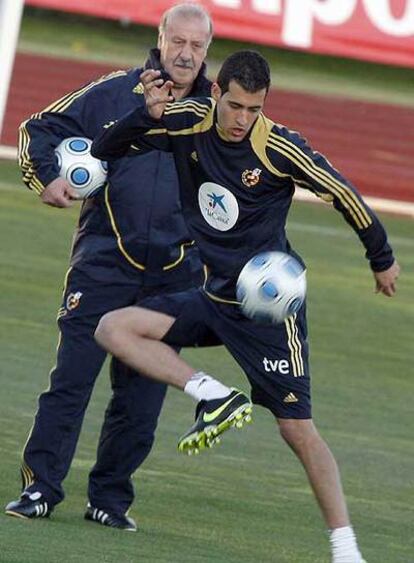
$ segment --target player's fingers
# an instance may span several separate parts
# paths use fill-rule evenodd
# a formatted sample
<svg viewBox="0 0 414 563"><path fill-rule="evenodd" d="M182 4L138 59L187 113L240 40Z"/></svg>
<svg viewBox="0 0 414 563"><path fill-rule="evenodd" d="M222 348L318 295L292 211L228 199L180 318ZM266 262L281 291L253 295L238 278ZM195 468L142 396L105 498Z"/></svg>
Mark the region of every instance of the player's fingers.
<svg viewBox="0 0 414 563"><path fill-rule="evenodd" d="M167 80L159 90L159 92L160 96L165 100L163 101L169 102L174 100L174 98L171 94L171 89L173 85L173 82Z"/></svg>
<svg viewBox="0 0 414 563"><path fill-rule="evenodd" d="M394 284L388 284L390 285L382 286L381 291L383 294L389 297L391 297L394 295L395 291L395 289Z"/></svg>
<svg viewBox="0 0 414 563"><path fill-rule="evenodd" d="M169 91L173 88L174 84L174 82L170 80L166 80L168 81L165 81L162 88Z"/></svg>
<svg viewBox="0 0 414 563"><path fill-rule="evenodd" d="M161 85L163 81L160 77L160 71L145 71L149 73L145 76L141 75L141 81L143 85L145 90L150 91L154 86L158 85L155 83L159 80L161 81L160 83Z"/></svg>
<svg viewBox="0 0 414 563"><path fill-rule="evenodd" d="M78 194L68 183L62 192L54 194L54 198L48 198L46 199L57 207L62 208L72 207L73 203L73 200L78 199Z"/></svg>
<svg viewBox="0 0 414 563"><path fill-rule="evenodd" d="M164 83L163 79L159 79L151 81L144 85L146 92L152 92L154 88L160 88L163 84Z"/></svg>
<svg viewBox="0 0 414 563"><path fill-rule="evenodd" d="M159 76L160 76L161 72L159 70L147 69L140 75L140 80L144 85L152 81Z"/></svg>
<svg viewBox="0 0 414 563"><path fill-rule="evenodd" d="M155 93L151 96L154 103L166 103L174 100L174 97L170 94L171 86L168 84L172 84L172 83L168 81L162 87L157 89Z"/></svg>

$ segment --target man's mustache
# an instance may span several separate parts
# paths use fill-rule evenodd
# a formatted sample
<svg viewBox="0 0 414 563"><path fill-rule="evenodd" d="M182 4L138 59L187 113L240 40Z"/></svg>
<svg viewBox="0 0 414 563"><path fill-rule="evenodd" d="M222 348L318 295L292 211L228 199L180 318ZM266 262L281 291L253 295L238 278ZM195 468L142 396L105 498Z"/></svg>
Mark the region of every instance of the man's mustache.
<svg viewBox="0 0 414 563"><path fill-rule="evenodd" d="M175 61L175 65L190 69L193 69L194 67L193 63L191 61L181 60L183 59L178 59Z"/></svg>

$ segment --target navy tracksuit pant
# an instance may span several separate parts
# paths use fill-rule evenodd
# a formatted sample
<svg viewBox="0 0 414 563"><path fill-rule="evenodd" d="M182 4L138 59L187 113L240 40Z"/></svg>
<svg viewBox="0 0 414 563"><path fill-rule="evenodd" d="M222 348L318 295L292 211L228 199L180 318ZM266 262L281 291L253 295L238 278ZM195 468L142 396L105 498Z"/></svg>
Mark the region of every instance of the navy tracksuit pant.
<svg viewBox="0 0 414 563"><path fill-rule="evenodd" d="M49 389L41 394L34 424L24 451L22 468L23 488L31 492L40 491L53 506L64 499L62 483L68 472L74 455L82 424L95 382L107 354L94 341L94 331L102 315L109 311L134 304L153 293L160 294L160 288L150 290L131 285L104 284L92 280L82 273L72 270L69 275L62 306L58 315L60 334L56 365L51 371ZM91 505L118 513L123 513L128 509L134 498L131 476L148 455L154 440L154 433L166 391L165 385L140 376L113 358L111 366L112 397L105 414L105 418L99 441L97 461L89 476L88 494ZM182 285L168 286L169 292L183 289Z"/></svg>

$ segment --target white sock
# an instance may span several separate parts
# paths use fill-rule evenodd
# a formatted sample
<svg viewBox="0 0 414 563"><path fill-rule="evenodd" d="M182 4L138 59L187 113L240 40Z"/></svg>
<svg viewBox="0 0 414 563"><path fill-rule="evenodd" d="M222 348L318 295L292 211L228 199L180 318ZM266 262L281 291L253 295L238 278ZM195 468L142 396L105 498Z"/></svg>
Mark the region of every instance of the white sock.
<svg viewBox="0 0 414 563"><path fill-rule="evenodd" d="M358 547L355 534L351 525L339 528L333 529L330 532L330 540L332 556L332 563L364 563Z"/></svg>
<svg viewBox="0 0 414 563"><path fill-rule="evenodd" d="M231 393L231 389L203 372L196 372L186 384L183 391L188 394L199 402L199 401L217 399L225 397Z"/></svg>

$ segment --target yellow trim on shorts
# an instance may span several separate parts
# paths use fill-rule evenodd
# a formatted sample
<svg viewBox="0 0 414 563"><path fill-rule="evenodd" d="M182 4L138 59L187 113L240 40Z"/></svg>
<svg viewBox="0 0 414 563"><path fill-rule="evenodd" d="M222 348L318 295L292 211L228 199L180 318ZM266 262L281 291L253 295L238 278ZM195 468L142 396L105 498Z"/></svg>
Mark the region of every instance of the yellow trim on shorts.
<svg viewBox="0 0 414 563"><path fill-rule="evenodd" d="M299 377L305 375L303 360L302 355L302 346L299 338L298 329L296 322L297 315L296 314L285 319L285 325L288 337L288 345L290 350L291 356L291 360L293 372L294 377Z"/></svg>

